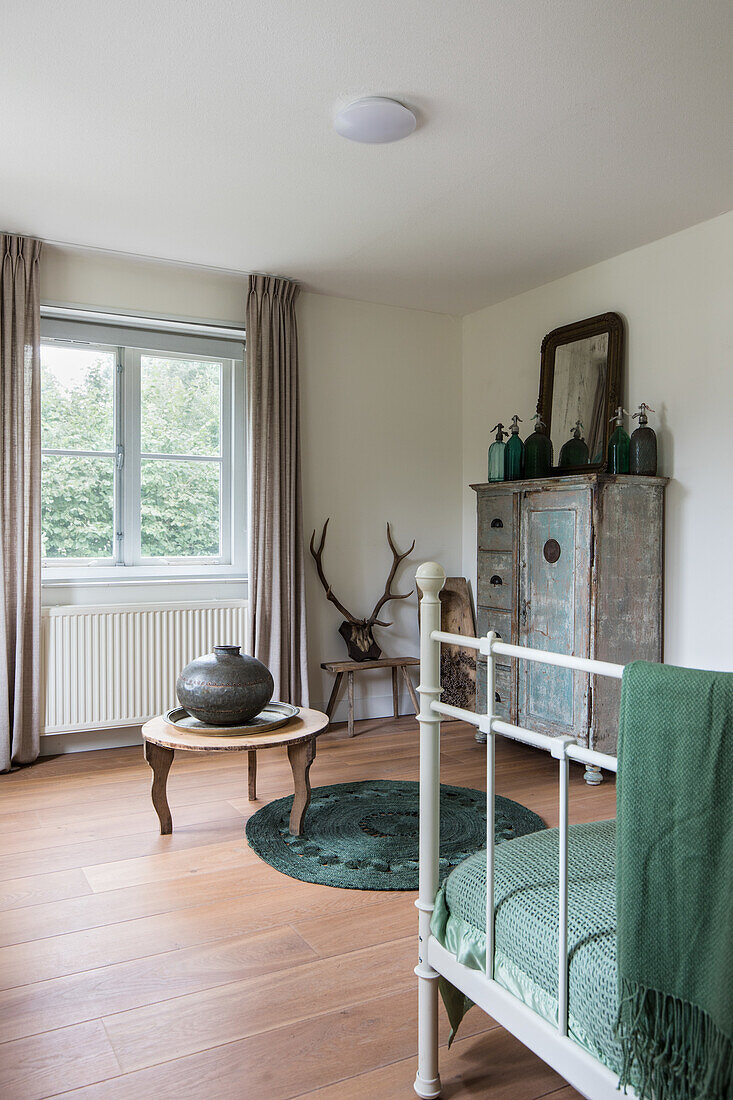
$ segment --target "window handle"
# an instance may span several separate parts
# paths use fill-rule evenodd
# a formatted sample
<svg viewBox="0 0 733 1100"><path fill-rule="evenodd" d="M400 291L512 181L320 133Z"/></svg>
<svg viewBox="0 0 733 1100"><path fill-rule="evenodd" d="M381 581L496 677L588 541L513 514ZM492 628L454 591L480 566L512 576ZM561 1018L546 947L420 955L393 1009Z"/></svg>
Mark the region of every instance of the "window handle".
<svg viewBox="0 0 733 1100"><path fill-rule="evenodd" d="M124 447L122 444L118 444L116 448L116 463L117 469L122 469L124 465L125 456L124 451Z"/></svg>

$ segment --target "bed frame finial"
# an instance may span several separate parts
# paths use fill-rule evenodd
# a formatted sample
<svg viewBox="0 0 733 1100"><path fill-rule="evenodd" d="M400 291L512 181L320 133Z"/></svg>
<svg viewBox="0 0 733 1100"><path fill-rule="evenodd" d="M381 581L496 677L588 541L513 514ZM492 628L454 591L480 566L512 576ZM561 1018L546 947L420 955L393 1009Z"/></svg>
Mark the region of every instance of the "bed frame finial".
<svg viewBox="0 0 733 1100"><path fill-rule="evenodd" d="M424 562L418 568L416 574L416 579L419 587L425 596L429 596L434 599L442 589L445 583L446 577L445 571L441 565L435 562Z"/></svg>

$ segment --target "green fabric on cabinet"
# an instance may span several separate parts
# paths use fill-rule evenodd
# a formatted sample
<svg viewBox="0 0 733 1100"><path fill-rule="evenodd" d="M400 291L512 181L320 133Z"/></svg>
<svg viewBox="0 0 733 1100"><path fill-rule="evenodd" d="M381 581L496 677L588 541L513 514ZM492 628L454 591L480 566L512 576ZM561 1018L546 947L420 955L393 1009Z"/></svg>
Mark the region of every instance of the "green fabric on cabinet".
<svg viewBox="0 0 733 1100"><path fill-rule="evenodd" d="M624 1052L622 1083L633 1081L643 1100L730 1100L733 1096L733 674L705 672L634 661L623 674L619 740L617 866L618 950L620 997L618 1033Z"/></svg>

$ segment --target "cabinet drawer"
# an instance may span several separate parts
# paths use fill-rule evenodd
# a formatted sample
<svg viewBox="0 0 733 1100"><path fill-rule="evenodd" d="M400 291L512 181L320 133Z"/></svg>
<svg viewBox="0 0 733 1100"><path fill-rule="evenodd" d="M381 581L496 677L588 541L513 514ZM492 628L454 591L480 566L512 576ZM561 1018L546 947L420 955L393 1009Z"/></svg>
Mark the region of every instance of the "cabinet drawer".
<svg viewBox="0 0 733 1100"><path fill-rule="evenodd" d="M477 601L479 605L511 611L513 600L513 555L509 552L499 552L479 551L478 558L478 594Z"/></svg>
<svg viewBox="0 0 733 1100"><path fill-rule="evenodd" d="M511 612L478 606L477 611L477 630L479 636L484 636L491 630L497 633L504 642L511 643L512 639ZM485 699L486 658L477 655L477 675L481 693L478 698ZM496 663L496 676L504 675L509 676L511 659L506 657L498 657Z"/></svg>
<svg viewBox="0 0 733 1100"><path fill-rule="evenodd" d="M511 551L513 545L514 493L503 493L494 495L480 495L478 501L478 550L486 550Z"/></svg>
<svg viewBox="0 0 733 1100"><path fill-rule="evenodd" d="M495 676L495 687L494 710L497 715L506 721L511 721L511 675L509 669L497 665ZM477 695L476 708L477 712L486 713L486 662L483 658L478 665L477 674Z"/></svg>
<svg viewBox="0 0 733 1100"><path fill-rule="evenodd" d="M480 605L477 610L477 627L479 636L485 636L491 629L500 636L501 640L512 644L511 611L497 610ZM506 666L509 662L509 658L501 659Z"/></svg>
<svg viewBox="0 0 733 1100"><path fill-rule="evenodd" d="M505 720L510 720L511 700L511 675L509 670L498 665L495 674L495 709L497 714Z"/></svg>

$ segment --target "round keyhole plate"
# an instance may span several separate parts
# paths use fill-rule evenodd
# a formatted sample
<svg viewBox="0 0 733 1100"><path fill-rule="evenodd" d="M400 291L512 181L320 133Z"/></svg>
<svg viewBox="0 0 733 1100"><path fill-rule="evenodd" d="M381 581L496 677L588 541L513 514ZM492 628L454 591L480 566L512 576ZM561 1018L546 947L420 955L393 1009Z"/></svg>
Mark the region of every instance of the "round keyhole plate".
<svg viewBox="0 0 733 1100"><path fill-rule="evenodd" d="M548 539L544 545L543 550L543 555L548 563L553 564L557 562L561 554L561 548L558 542L554 539Z"/></svg>

